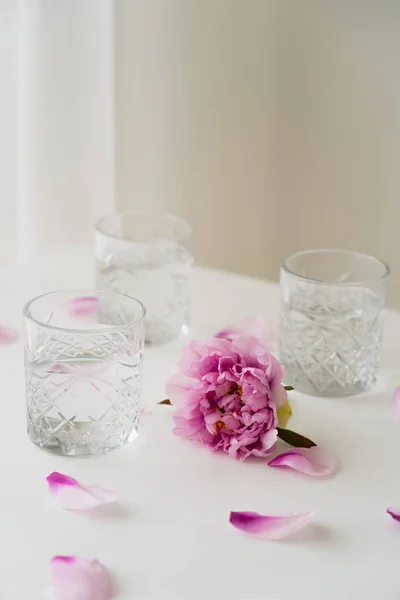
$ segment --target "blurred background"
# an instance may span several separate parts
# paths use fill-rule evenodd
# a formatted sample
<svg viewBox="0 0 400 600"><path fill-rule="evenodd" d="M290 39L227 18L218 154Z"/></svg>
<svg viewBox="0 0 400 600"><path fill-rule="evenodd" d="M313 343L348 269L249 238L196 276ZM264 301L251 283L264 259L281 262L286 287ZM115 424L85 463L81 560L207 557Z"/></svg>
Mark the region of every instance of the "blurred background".
<svg viewBox="0 0 400 600"><path fill-rule="evenodd" d="M266 279L277 280L281 258L292 251L315 247L341 247L369 253L388 262L393 271L390 304L400 308L400 246L398 228L400 217L400 77L400 2L391 0L0 0L0 203L0 263L28 262L37 254L68 244L85 245L92 243L94 220L114 210L159 210L184 215L196 228L196 255L197 263Z"/></svg>

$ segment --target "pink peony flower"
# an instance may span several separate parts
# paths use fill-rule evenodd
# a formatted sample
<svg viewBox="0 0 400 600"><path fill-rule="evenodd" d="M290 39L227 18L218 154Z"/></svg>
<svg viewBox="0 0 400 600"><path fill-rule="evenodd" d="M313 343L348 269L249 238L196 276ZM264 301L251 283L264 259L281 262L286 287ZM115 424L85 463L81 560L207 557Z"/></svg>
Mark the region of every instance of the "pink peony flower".
<svg viewBox="0 0 400 600"><path fill-rule="evenodd" d="M276 346L270 329L263 317L259 316L257 317L249 317L234 325L229 326L221 330L215 334L215 337L234 341L239 338L245 336L249 336L257 338L265 347L271 350Z"/></svg>
<svg viewBox="0 0 400 600"><path fill-rule="evenodd" d="M179 366L181 372L171 377L166 386L167 395L177 410L174 417L175 425L174 434L181 437L198 441L213 450L222 450L234 458L242 460L251 455L266 457L273 448L277 439L278 409L287 403L286 391L282 385L283 368L257 338L242 336L233 341L215 338L208 343L192 340L183 351Z"/></svg>

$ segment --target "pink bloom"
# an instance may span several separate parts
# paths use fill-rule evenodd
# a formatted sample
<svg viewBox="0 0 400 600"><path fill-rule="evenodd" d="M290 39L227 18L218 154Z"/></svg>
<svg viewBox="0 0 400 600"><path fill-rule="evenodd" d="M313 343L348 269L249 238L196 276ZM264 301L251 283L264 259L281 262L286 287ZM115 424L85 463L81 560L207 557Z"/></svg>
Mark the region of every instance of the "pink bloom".
<svg viewBox="0 0 400 600"><path fill-rule="evenodd" d="M271 350L275 344L269 327L261 315L257 317L248 317L237 324L226 327L215 334L215 337L225 339L232 341L243 336L249 336L257 338L265 347Z"/></svg>
<svg viewBox="0 0 400 600"><path fill-rule="evenodd" d="M277 437L277 409L285 403L287 396L282 384L283 368L273 356L267 352L258 338L242 336L233 341L215 338L208 343L192 340L184 350L179 365L181 372L171 377L166 386L167 396L176 407L174 434L184 438L196 440L213 450L222 450L232 457L243 460L251 455L266 457L274 447Z"/></svg>

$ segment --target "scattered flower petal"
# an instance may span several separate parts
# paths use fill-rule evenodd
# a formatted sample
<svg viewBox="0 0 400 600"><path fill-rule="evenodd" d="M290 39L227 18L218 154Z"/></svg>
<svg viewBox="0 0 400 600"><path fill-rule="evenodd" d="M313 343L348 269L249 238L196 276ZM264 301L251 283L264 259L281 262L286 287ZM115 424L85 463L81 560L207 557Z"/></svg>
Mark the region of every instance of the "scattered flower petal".
<svg viewBox="0 0 400 600"><path fill-rule="evenodd" d="M71 477L57 472L52 472L47 478L50 493L59 505L63 508L70 510L91 510L107 504L113 503L117 501L117 496L115 492L104 489L97 485L84 486Z"/></svg>
<svg viewBox="0 0 400 600"><path fill-rule="evenodd" d="M108 571L99 561L75 556L56 556L52 558L51 565L50 598L53 600L110 600L113 595L113 586L111 577Z"/></svg>
<svg viewBox="0 0 400 600"><path fill-rule="evenodd" d="M217 338L227 339L234 342L238 337L244 336L243 335L255 337L269 350L273 349L275 344L269 327L262 316L255 316L244 319L236 325L229 326L215 334L216 339Z"/></svg>
<svg viewBox="0 0 400 600"><path fill-rule="evenodd" d="M317 446L309 448L294 448L277 456L267 463L272 467L287 467L305 474L312 476L322 476L331 475L335 470L337 466L337 461L335 457L326 451Z"/></svg>
<svg viewBox="0 0 400 600"><path fill-rule="evenodd" d="M10 327L2 325L0 325L0 343L10 343L14 342L17 338L17 334L16 330Z"/></svg>
<svg viewBox="0 0 400 600"><path fill-rule="evenodd" d="M400 507L399 505L395 505L395 506L390 507L387 509L387 513L395 520L398 522L400 522Z"/></svg>
<svg viewBox="0 0 400 600"><path fill-rule="evenodd" d="M395 403L395 407L398 417L400 417L400 386L396 387L393 397Z"/></svg>
<svg viewBox="0 0 400 600"><path fill-rule="evenodd" d="M98 304L98 300L97 296L84 296L82 297L78 297L73 299L68 302L68 310L72 315L79 316L84 316L93 314L97 312Z"/></svg>
<svg viewBox="0 0 400 600"><path fill-rule="evenodd" d="M153 411L151 409L144 407L143 406L140 410L140 416L144 416L151 415Z"/></svg>
<svg viewBox="0 0 400 600"><path fill-rule="evenodd" d="M244 532L256 535L268 540L280 540L293 534L304 527L311 519L313 513L297 513L280 516L269 516L263 515L253 512L230 512L230 523L238 529Z"/></svg>

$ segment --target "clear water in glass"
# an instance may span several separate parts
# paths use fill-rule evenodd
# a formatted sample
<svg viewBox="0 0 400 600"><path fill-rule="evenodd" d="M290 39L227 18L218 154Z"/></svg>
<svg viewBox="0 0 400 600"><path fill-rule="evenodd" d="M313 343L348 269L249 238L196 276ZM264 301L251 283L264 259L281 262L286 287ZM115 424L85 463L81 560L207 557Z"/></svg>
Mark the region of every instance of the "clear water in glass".
<svg viewBox="0 0 400 600"><path fill-rule="evenodd" d="M125 447L137 438L139 423L144 336L144 309L141 303L132 298L105 291L78 295L74 292L54 292L37 298L28 303L24 310L26 338L25 357L25 374L28 435L35 444L55 453L71 456L98 454Z"/></svg>
<svg viewBox="0 0 400 600"><path fill-rule="evenodd" d="M141 356L128 362L89 358L84 360L61 360L54 362L28 361L26 365L26 381L29 422L29 432L31 439L41 447L67 455L95 454L126 446L136 439L139 425L141 362Z"/></svg>
<svg viewBox="0 0 400 600"><path fill-rule="evenodd" d="M343 396L356 394L368 390L374 382L378 371L386 291L386 284L389 271L385 264L369 256L343 250L310 250L293 255L284 262L281 271L280 359L285 368L285 382L299 391L314 395L329 396Z"/></svg>
<svg viewBox="0 0 400 600"><path fill-rule="evenodd" d="M382 331L383 312L380 300L370 290L353 290L346 294L319 293L314 291L310 297L306 294L292 296L289 302L283 302L280 333L281 345L280 359L285 366L286 381L296 388L312 394L347 395L357 393L369 388L375 380L379 362L379 354Z"/></svg>
<svg viewBox="0 0 400 600"><path fill-rule="evenodd" d="M99 289L105 289L123 293L140 299L146 307L146 341L157 344L176 339L182 334L186 334L188 328L191 278L193 270L193 256L187 249L178 244L166 241L153 244L137 243L131 242L128 250L121 251L109 248L107 253L102 258L97 260L97 279L96 284Z"/></svg>
<svg viewBox="0 0 400 600"><path fill-rule="evenodd" d="M120 292L139 299L146 306L146 343L157 344L171 341L188 333L191 278L194 264L193 253L193 232L191 227L185 220L173 215L154 213L133 212L110 215L101 219L96 226L96 269L97 277L96 284L98 288Z"/></svg>

